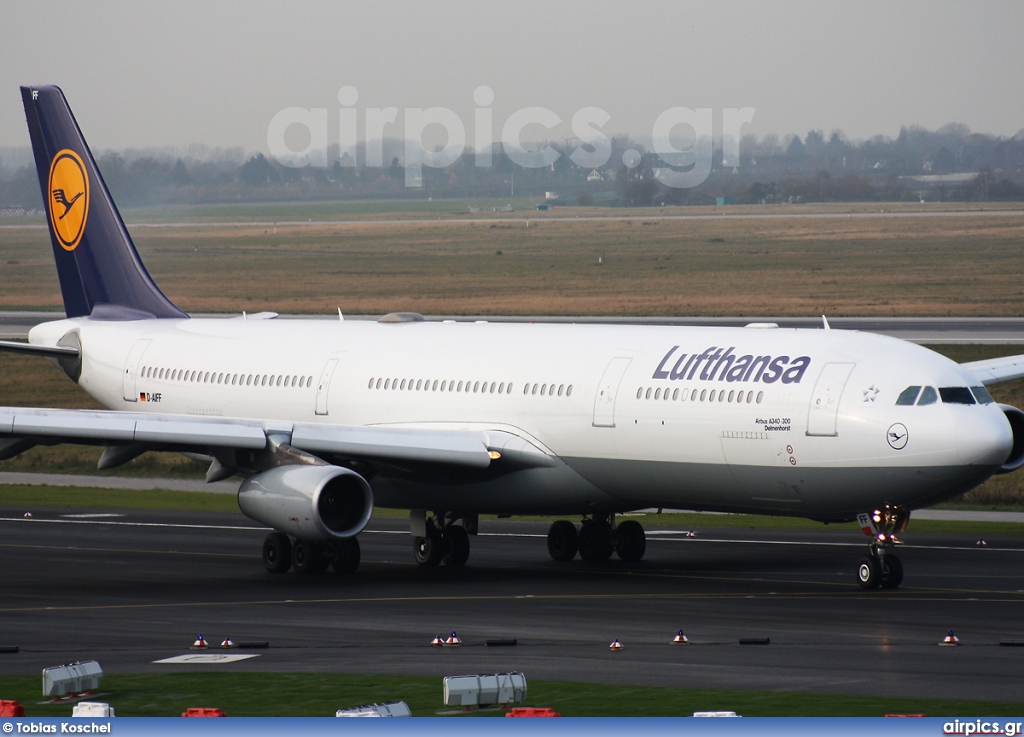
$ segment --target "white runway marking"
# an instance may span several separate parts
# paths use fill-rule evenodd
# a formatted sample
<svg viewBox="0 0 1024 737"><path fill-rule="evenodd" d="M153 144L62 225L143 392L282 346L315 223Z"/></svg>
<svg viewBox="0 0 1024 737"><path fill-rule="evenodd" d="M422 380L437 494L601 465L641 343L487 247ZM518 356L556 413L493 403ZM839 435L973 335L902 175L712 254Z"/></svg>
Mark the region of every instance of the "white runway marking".
<svg viewBox="0 0 1024 737"><path fill-rule="evenodd" d="M152 663L161 664L224 664L236 662L251 658L259 657L259 654L225 653L191 653L155 661Z"/></svg>
<svg viewBox="0 0 1024 737"><path fill-rule="evenodd" d="M127 515L114 513L93 513L91 514L67 514L61 515L62 518L69 519L87 519L110 518L117 518L124 517Z"/></svg>

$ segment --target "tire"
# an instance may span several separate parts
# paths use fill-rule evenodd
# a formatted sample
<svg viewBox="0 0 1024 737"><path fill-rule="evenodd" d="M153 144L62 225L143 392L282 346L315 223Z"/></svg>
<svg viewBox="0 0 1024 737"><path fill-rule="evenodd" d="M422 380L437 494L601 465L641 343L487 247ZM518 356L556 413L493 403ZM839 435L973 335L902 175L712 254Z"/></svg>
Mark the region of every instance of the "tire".
<svg viewBox="0 0 1024 737"><path fill-rule="evenodd" d="M555 521L550 527L547 538L548 550L551 558L557 561L570 561L576 556L579 545L579 538L576 526L566 520Z"/></svg>
<svg viewBox="0 0 1024 737"><path fill-rule="evenodd" d="M605 522L592 521L584 523L579 533L579 555L585 562L598 562L607 561L614 551L611 527Z"/></svg>
<svg viewBox="0 0 1024 737"><path fill-rule="evenodd" d="M417 564L424 566L436 566L440 564L443 554L443 544L440 533L434 529L429 529L426 537L414 537L413 544L414 558Z"/></svg>
<svg viewBox="0 0 1024 737"><path fill-rule="evenodd" d="M637 562L643 558L646 548L646 535L641 524L633 520L628 520L617 526L614 536L614 543L615 551L619 558L625 562Z"/></svg>
<svg viewBox="0 0 1024 737"><path fill-rule="evenodd" d="M292 556L294 568L297 573L306 574L322 573L326 569L330 562L318 544L309 541L296 540L292 546Z"/></svg>
<svg viewBox="0 0 1024 737"><path fill-rule="evenodd" d="M897 556L889 554L884 556L881 563L880 586L887 589L893 589L897 588L901 585L903 578L903 564Z"/></svg>
<svg viewBox="0 0 1024 737"><path fill-rule="evenodd" d="M865 556L860 560L857 570L857 577L859 586L864 589L871 589L876 588L880 585L881 579L881 566L877 557L871 556Z"/></svg>
<svg viewBox="0 0 1024 737"><path fill-rule="evenodd" d="M291 550L292 545L287 535L279 532L273 532L268 534L264 541L262 549L262 558L265 569L270 573L278 574L285 573L290 569L292 561Z"/></svg>
<svg viewBox="0 0 1024 737"><path fill-rule="evenodd" d="M442 561L446 566L462 566L467 562L470 554L470 544L469 535L463 527L453 525L444 529L442 533L442 546L443 550Z"/></svg>
<svg viewBox="0 0 1024 737"><path fill-rule="evenodd" d="M354 574L360 564L361 556L361 550L359 542L356 537L344 538L333 543L334 553L331 564L336 573L343 574Z"/></svg>

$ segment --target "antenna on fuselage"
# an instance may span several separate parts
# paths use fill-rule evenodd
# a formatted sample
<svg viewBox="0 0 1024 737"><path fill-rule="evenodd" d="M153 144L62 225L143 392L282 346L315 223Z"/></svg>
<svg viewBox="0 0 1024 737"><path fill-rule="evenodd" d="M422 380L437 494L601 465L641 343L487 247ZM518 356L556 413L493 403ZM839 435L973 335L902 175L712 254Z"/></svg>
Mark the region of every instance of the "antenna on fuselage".
<svg viewBox="0 0 1024 737"><path fill-rule="evenodd" d="M827 319L825 315L824 314L820 317L822 317L823 325L823 329L825 330L829 330L831 329Z"/></svg>
<svg viewBox="0 0 1024 737"><path fill-rule="evenodd" d="M344 321L344 318L341 310L339 306L338 311L338 316L340 321Z"/></svg>

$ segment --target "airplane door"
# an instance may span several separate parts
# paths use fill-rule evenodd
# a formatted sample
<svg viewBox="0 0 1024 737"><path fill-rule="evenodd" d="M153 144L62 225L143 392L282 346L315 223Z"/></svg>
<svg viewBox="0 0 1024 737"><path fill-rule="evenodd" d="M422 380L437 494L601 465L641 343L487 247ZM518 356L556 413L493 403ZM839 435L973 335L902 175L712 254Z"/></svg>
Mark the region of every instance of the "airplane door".
<svg viewBox="0 0 1024 737"><path fill-rule="evenodd" d="M824 367L815 385L811 400L808 417L807 436L837 436L837 419L840 399L850 374L854 367L855 363L828 363Z"/></svg>
<svg viewBox="0 0 1024 737"><path fill-rule="evenodd" d="M593 419L592 423L594 427L615 427L615 403L620 383L632 358L619 357L612 359L606 368L600 382L595 400Z"/></svg>
<svg viewBox="0 0 1024 737"><path fill-rule="evenodd" d="M151 343L151 339L144 339L136 342L130 352L124 368L123 381L123 398L125 401L136 402L138 397L136 380L139 366L144 353Z"/></svg>
<svg viewBox="0 0 1024 737"><path fill-rule="evenodd" d="M337 358L333 358L328 361L323 370L318 386L316 400L316 415L328 415L328 394L332 377L339 361Z"/></svg>

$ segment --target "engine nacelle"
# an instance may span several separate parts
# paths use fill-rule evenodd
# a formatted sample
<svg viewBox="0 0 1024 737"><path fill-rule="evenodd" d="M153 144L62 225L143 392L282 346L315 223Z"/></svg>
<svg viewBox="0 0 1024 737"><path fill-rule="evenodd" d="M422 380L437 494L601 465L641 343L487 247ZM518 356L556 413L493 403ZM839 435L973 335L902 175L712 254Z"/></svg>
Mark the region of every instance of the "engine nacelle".
<svg viewBox="0 0 1024 737"><path fill-rule="evenodd" d="M348 469L336 466L289 465L271 469L253 476L244 481L238 493L238 505L246 516L300 539L318 542L355 536L364 528L371 516L373 508L373 496L369 484L362 476Z"/></svg>
<svg viewBox="0 0 1024 737"><path fill-rule="evenodd" d="M1009 405L999 404L1000 408L1004 413L1012 429L1013 441L1011 452L1008 458L996 473L1000 474L1015 471L1024 466L1024 411Z"/></svg>

